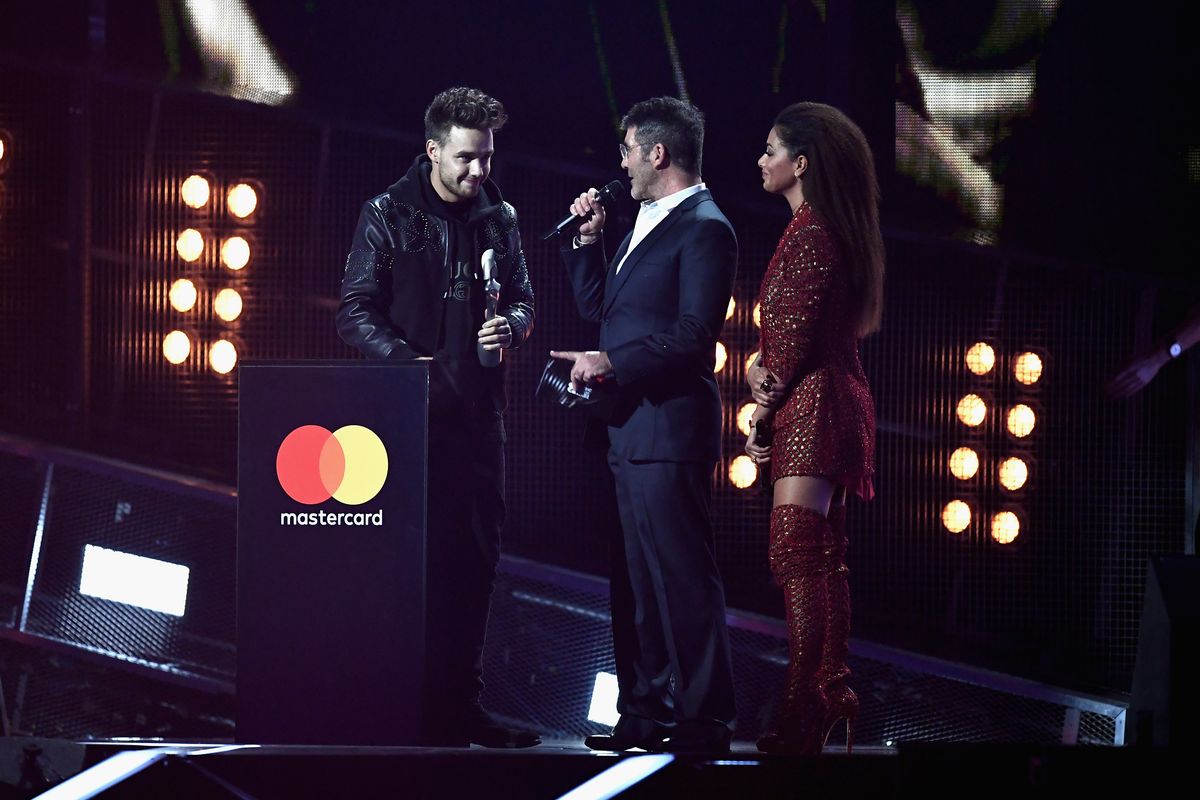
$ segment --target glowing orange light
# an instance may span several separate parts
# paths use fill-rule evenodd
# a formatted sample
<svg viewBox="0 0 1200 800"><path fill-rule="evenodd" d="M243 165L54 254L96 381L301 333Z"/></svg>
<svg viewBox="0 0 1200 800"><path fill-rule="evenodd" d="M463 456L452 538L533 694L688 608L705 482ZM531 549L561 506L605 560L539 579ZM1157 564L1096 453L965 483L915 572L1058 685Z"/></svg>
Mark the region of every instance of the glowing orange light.
<svg viewBox="0 0 1200 800"><path fill-rule="evenodd" d="M740 489L745 489L753 485L758 476L758 468L747 455L738 455L730 464L728 471L729 479L732 485Z"/></svg>
<svg viewBox="0 0 1200 800"><path fill-rule="evenodd" d="M971 510L969 505L963 501L955 499L947 503L942 512L942 523L950 533L962 533L971 523Z"/></svg>
<svg viewBox="0 0 1200 800"><path fill-rule="evenodd" d="M748 356L745 361L745 370L747 373L759 358L759 352L755 351Z"/></svg>
<svg viewBox="0 0 1200 800"><path fill-rule="evenodd" d="M174 330L167 334L164 338L162 347L164 356L171 364L181 364L188 358L191 348L191 342L187 334L179 330Z"/></svg>
<svg viewBox="0 0 1200 800"><path fill-rule="evenodd" d="M725 318L727 320L731 319L734 313L736 307L736 303L735 298L731 297L728 304L726 313Z"/></svg>
<svg viewBox="0 0 1200 800"><path fill-rule="evenodd" d="M727 360L727 351L723 343L718 341L715 347L715 355L714 372L718 373L721 372L725 365Z"/></svg>
<svg viewBox="0 0 1200 800"><path fill-rule="evenodd" d="M224 241L221 248L221 260L229 270L238 271L245 267L250 259L250 246L246 239L240 236L233 236Z"/></svg>
<svg viewBox="0 0 1200 800"><path fill-rule="evenodd" d="M1019 438L1027 437L1034 429L1036 422L1035 412L1028 405L1018 404L1009 410L1007 417L1007 428L1012 435Z"/></svg>
<svg viewBox="0 0 1200 800"><path fill-rule="evenodd" d="M180 233L176 242L176 249L178 254L184 261L193 262L197 260L203 252L204 246L204 239L201 233L196 229L188 228Z"/></svg>
<svg viewBox="0 0 1200 800"><path fill-rule="evenodd" d="M974 344L966 353L966 363L970 372L981 376L990 372L995 363L995 354L993 348L985 342L980 341Z"/></svg>
<svg viewBox="0 0 1200 800"><path fill-rule="evenodd" d="M196 304L198 294L195 284L189 279L179 279L173 282L169 290L168 298L171 305L175 310L183 313L191 310Z"/></svg>
<svg viewBox="0 0 1200 800"><path fill-rule="evenodd" d="M1010 511L1004 511L996 514L992 517L991 536L998 543L1004 545L1011 544L1018 536L1020 532L1020 521L1016 514Z"/></svg>
<svg viewBox="0 0 1200 800"><path fill-rule="evenodd" d="M961 480L968 480L977 474L979 467L979 458L977 453L969 447L960 447L953 452L949 459L949 469L954 476Z"/></svg>
<svg viewBox="0 0 1200 800"><path fill-rule="evenodd" d="M1014 363L1014 376L1021 384L1032 385L1039 380L1043 371L1043 362L1038 354L1031 352L1024 352L1018 356Z"/></svg>
<svg viewBox="0 0 1200 800"><path fill-rule="evenodd" d="M210 182L202 176L193 174L182 183L180 188L181 198L186 205L194 209L201 209L207 204L210 197Z"/></svg>
<svg viewBox="0 0 1200 800"><path fill-rule="evenodd" d="M237 291L231 288L226 288L218 292L213 301L213 311L221 319L227 322L232 322L239 317L243 309L243 300Z"/></svg>
<svg viewBox="0 0 1200 800"><path fill-rule="evenodd" d="M978 426L984 421L987 411L986 403L981 397L975 394L966 394L959 402L957 406L957 415L961 422L970 427Z"/></svg>
<svg viewBox="0 0 1200 800"><path fill-rule="evenodd" d="M1016 491L1024 486L1028 478L1028 466L1021 458L1011 457L999 464L998 475L1001 485L1010 491Z"/></svg>
<svg viewBox="0 0 1200 800"><path fill-rule="evenodd" d="M744 403L739 409L737 413L737 428L744 435L749 435L750 429L750 420L753 413L757 407L756 403Z"/></svg>
<svg viewBox="0 0 1200 800"><path fill-rule="evenodd" d="M250 216L256 208L258 203L258 196L254 189L248 184L240 183L230 189L227 196L227 205L230 213L239 218L244 219Z"/></svg>
<svg viewBox="0 0 1200 800"><path fill-rule="evenodd" d="M756 327L761 328L761 307L759 303L756 303L753 309L752 316L753 322Z"/></svg>
<svg viewBox="0 0 1200 800"><path fill-rule="evenodd" d="M221 339L211 345L208 356L210 367L216 372L223 375L229 373L236 365L238 357L237 350L233 343L227 340Z"/></svg>

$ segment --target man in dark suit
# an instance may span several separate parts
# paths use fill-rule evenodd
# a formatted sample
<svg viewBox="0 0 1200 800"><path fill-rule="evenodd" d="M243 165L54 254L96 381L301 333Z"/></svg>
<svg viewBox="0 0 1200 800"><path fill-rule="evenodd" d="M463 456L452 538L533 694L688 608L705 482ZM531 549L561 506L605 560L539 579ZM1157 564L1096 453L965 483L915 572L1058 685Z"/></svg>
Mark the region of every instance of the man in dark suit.
<svg viewBox="0 0 1200 800"><path fill-rule="evenodd" d="M715 345L722 327L736 271L737 245L734 231L700 179L704 119L697 109L674 98L662 97L635 104L623 120L622 166L630 176L632 197L642 203L635 226L609 264L599 239L606 215L593 190L578 196L570 210L589 219L562 251L582 317L601 323L599 351L551 353L573 361L572 380L576 385L606 382L617 386L616 410L607 422L609 463L614 475L623 536L613 572L611 597L621 719L610 735L589 736L585 743L594 749L728 750L735 713L723 587L716 563L709 513L711 476L720 451L721 405L714 374Z"/></svg>

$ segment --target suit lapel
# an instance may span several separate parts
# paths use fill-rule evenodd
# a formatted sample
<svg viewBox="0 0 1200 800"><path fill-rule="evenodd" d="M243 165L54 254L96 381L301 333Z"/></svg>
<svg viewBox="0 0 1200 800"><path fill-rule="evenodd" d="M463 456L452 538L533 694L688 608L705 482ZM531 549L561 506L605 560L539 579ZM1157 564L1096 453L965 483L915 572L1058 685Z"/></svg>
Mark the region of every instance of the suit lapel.
<svg viewBox="0 0 1200 800"><path fill-rule="evenodd" d="M629 277L645 255L651 250L684 215L702 201L711 197L707 189L689 197L678 206L670 211L638 245L631 253L619 272L614 272L625 252L632 237L632 233L627 237L621 249L610 268L603 311L607 311L620 291L628 281Z"/></svg>

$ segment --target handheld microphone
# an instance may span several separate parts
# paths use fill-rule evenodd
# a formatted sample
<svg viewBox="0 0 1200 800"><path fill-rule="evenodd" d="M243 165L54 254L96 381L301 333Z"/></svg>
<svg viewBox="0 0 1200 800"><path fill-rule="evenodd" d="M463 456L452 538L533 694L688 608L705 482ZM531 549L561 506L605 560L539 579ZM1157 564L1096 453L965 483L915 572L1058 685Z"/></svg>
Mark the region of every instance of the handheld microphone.
<svg viewBox="0 0 1200 800"><path fill-rule="evenodd" d="M615 199L625 192L624 184L619 179L609 183L598 191L597 198L603 207L607 211ZM543 240L576 228L588 220L590 216L586 217L575 215L568 215L542 237Z"/></svg>

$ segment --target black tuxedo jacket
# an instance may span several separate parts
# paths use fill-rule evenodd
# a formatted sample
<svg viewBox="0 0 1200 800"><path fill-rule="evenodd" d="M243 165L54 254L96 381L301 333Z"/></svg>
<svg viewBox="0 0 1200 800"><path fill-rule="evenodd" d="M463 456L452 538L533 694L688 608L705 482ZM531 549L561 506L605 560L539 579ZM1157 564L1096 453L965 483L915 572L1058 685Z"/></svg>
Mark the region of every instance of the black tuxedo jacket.
<svg viewBox="0 0 1200 800"><path fill-rule="evenodd" d="M611 264L606 261L602 243L574 248L569 240L562 251L581 316L600 323L599 349L606 351L613 365L619 395L616 410L607 423L609 444L615 455L630 460L663 461L714 461L720 456L721 404L714 373L715 346L724 322L736 272L737 244L734 230L705 189L674 208L632 252L617 275L616 268L629 247L633 232L627 235Z"/></svg>

